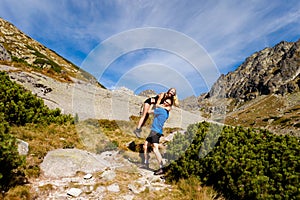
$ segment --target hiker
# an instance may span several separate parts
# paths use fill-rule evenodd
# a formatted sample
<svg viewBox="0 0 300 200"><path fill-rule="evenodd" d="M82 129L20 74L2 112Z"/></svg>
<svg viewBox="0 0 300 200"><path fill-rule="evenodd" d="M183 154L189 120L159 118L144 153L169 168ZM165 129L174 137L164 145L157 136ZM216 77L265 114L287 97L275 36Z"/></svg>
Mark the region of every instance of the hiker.
<svg viewBox="0 0 300 200"><path fill-rule="evenodd" d="M144 166L142 167L149 168L148 148L148 144L152 145L153 150L159 165L159 170L158 170L153 174L158 175L159 175L164 173L162 168L163 168L162 156L161 155L158 146L159 148L159 140L162 135L163 137L163 128L164 124L168 118L169 116L169 112L173 103L173 98L168 98L164 100L163 105L158 107L153 110L154 118L152 123L151 130L149 135L146 139L143 147L144 151Z"/></svg>
<svg viewBox="0 0 300 200"><path fill-rule="evenodd" d="M145 123L147 120L149 116L149 113L152 109L154 105L157 106L162 105L165 99L167 98L171 98L172 100L172 105L179 106L179 102L176 94L176 90L175 88L171 88L166 92L164 92L159 94L154 97L151 97L145 100L143 104L143 112L142 112L140 120L139 120L137 128L133 131L137 136L140 135L141 131L142 131L142 127Z"/></svg>

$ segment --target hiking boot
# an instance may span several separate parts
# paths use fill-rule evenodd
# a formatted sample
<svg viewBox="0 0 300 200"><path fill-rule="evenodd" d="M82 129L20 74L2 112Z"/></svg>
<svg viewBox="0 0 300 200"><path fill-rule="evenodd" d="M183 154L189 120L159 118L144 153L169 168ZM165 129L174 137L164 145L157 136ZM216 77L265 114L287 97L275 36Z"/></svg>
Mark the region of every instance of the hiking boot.
<svg viewBox="0 0 300 200"><path fill-rule="evenodd" d="M149 169L149 163L144 163L143 168L148 169Z"/></svg>
<svg viewBox="0 0 300 200"><path fill-rule="evenodd" d="M149 167L149 163L143 163L142 165L141 163L141 168L146 169L151 169Z"/></svg>
<svg viewBox="0 0 300 200"><path fill-rule="evenodd" d="M142 130L141 131L141 127L140 129L136 128L133 132L135 133L136 137L141 138L141 134L140 134Z"/></svg>
<svg viewBox="0 0 300 200"><path fill-rule="evenodd" d="M136 165L139 166L137 167L144 169L151 169L149 167L149 163L140 163Z"/></svg>
<svg viewBox="0 0 300 200"><path fill-rule="evenodd" d="M154 173L154 175L159 175L164 174L164 172L162 168L159 169L159 170Z"/></svg>

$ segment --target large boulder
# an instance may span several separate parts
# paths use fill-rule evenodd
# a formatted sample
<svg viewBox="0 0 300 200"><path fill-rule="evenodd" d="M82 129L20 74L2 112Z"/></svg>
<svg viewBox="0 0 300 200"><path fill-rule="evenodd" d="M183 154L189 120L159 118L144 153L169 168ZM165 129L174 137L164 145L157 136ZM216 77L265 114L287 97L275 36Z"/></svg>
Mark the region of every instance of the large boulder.
<svg viewBox="0 0 300 200"><path fill-rule="evenodd" d="M102 154L95 154L85 151L77 149L58 149L48 152L41 164L41 169L46 177L51 177L55 178L62 177L67 177L74 176L78 172L92 173L98 171L104 171L106 168L111 166L109 161L109 157L111 157L113 153L109 153L105 152Z"/></svg>

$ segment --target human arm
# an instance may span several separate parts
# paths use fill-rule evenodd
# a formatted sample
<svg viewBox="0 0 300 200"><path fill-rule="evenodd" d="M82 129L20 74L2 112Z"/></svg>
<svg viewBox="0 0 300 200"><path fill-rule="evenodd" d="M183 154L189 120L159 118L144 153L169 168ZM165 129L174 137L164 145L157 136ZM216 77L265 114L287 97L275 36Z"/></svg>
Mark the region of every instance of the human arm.
<svg viewBox="0 0 300 200"><path fill-rule="evenodd" d="M179 107L179 101L177 95L176 95L174 96L173 97L173 104L174 106Z"/></svg>

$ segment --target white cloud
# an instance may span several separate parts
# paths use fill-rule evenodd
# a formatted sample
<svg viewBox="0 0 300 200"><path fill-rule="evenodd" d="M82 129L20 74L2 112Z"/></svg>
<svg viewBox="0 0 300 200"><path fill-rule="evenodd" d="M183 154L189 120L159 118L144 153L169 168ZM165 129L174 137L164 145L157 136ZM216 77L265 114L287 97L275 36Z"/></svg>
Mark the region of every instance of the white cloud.
<svg viewBox="0 0 300 200"><path fill-rule="evenodd" d="M300 1L292 0L287 2L279 0L250 0L246 1L230 0L223 1L219 0L206 1L202 0L180 1L159 0L155 1L140 1L122 0L106 1L46 0L41 1L35 0L2 0L0 9L1 17L11 22L27 34L76 64L79 65L84 61L83 65L90 59L88 63L92 73L99 64L99 59L91 57L98 45L113 36L129 30L151 27L163 28L181 33L193 40L206 52L205 59L198 56L192 56L194 48L189 47L183 42L172 41L172 48L177 49L183 48L185 52L179 52L176 56L158 53L152 53L132 61L129 56L125 56L118 64L126 69L122 70L125 73L134 67L153 62L168 66L195 81L191 84L197 84L198 78L193 76L193 71L190 65L185 63L184 59L197 61L208 67L210 63L216 63L217 69L224 73L234 69L234 65L241 62L255 51L259 51L267 46L272 46L283 40L290 41L300 37ZM124 37L122 42L128 46L122 47L123 51L118 49L119 52L128 53L125 49L143 46L139 41L145 42L146 35L137 35L141 40ZM167 44L169 38L162 40L152 36L151 41L156 49ZM103 52L107 58L111 58L110 52ZM112 80L106 79L107 83L113 84ZM207 85L211 85L212 80L208 80ZM203 70L204 79L208 79ZM116 48L120 48L117 44ZM118 71L118 67L114 70Z"/></svg>

